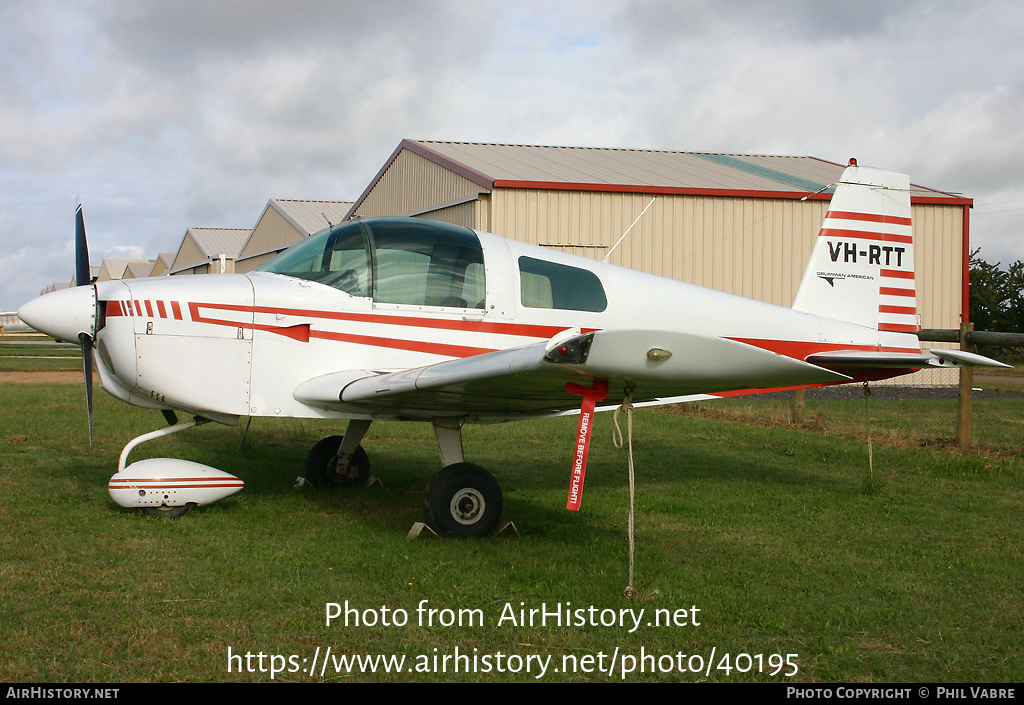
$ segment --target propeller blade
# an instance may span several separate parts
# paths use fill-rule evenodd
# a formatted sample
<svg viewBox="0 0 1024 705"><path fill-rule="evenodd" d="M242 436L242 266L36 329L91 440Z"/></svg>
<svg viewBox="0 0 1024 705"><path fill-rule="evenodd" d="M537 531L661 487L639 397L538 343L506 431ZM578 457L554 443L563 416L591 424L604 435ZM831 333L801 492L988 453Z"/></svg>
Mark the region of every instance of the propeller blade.
<svg viewBox="0 0 1024 705"><path fill-rule="evenodd" d="M86 333L82 331L79 335L83 358L83 365L85 380L86 396L88 417L89 431L90 447L93 447L93 404L92 381L92 338Z"/></svg>
<svg viewBox="0 0 1024 705"><path fill-rule="evenodd" d="M91 285L91 277L89 257L83 213L81 202L76 203L76 219L75 250L76 264L75 273L77 286L86 286ZM89 432L90 447L93 447L93 405L92 382L92 350L93 340L87 332L79 332L79 337L82 353L85 382Z"/></svg>
<svg viewBox="0 0 1024 705"><path fill-rule="evenodd" d="M75 240L76 266L75 272L76 276L76 285L81 286L91 284L91 276L89 258L81 201L76 204L76 236Z"/></svg>

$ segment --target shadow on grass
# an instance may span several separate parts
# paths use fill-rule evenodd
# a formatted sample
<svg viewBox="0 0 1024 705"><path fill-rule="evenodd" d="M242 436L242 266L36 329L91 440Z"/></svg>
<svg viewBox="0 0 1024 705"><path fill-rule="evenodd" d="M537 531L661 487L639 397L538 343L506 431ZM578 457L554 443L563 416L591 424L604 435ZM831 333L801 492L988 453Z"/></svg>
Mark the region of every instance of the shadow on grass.
<svg viewBox="0 0 1024 705"><path fill-rule="evenodd" d="M441 465L428 423L375 422L364 440L372 471L381 482L368 488L296 488L309 448L322 437L343 433L345 421L255 419L250 429L210 424L141 445L132 454L130 462L149 457L175 457L203 463L240 477L247 484L241 494L193 512L219 516L227 512L248 515L250 506L270 505L259 512L313 512L329 522L339 518L369 530L404 535L413 523L421 520L422 491ZM844 498L858 489L859 469L867 465L857 444L844 439L815 437L779 429L745 428L702 419L646 412L638 414L633 428L637 494L668 512L690 513L710 494L743 494L768 498L810 490ZM620 538L625 520L622 508L628 486L628 455L611 444L612 416L602 413L595 425L581 513L565 510L577 418L569 417L495 425L465 427L466 458L489 469L501 483L506 501L505 517L514 522L522 537L541 537L563 543ZM90 454L70 453L60 456L60 472L73 481L76 490L121 512L107 497L106 482L115 470L119 448L130 437L161 426L162 419L155 413L129 409L131 423L123 423Z"/></svg>

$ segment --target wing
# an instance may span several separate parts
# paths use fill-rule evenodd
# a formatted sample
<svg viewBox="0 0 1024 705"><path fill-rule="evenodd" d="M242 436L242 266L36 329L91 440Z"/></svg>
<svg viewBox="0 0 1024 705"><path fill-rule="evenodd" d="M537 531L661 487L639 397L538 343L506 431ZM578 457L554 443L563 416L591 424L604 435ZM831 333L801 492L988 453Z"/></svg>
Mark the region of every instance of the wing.
<svg viewBox="0 0 1024 705"><path fill-rule="evenodd" d="M676 331L632 330L605 330L542 342L397 372L346 371L314 378L300 385L293 394L297 400L308 405L343 412L371 414L376 417L424 419L440 416L457 416L480 422L560 414L580 408L580 397L565 390L567 382L586 383L598 378L610 380L607 404L621 403L626 380L633 382L636 403L655 403L694 394L833 383L849 381L848 375L732 340Z"/></svg>

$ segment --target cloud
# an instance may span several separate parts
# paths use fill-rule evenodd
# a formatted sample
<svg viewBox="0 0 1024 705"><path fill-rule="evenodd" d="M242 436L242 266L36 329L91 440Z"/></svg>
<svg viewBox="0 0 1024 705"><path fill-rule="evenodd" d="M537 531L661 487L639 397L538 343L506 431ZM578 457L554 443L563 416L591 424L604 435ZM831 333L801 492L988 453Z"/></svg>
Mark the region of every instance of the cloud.
<svg viewBox="0 0 1024 705"><path fill-rule="evenodd" d="M74 198L82 195L95 257L112 247L140 248L149 256L176 248L188 226L251 227L269 197L354 199L403 138L796 154L842 161L855 155L864 163L911 172L914 181L983 200L1024 198L1020 165L1024 109L1018 68L1024 60L1024 12L1013 2L709 2L483 2L390 0L378 2L235 0L158 3L123 0L0 3L0 134L0 246L27 248L42 262L31 267L0 260L0 308L12 308L53 279L70 278L70 263L59 260L71 235ZM998 242L1002 260L1024 257L1013 224L993 215L978 219L971 236L984 247Z"/></svg>

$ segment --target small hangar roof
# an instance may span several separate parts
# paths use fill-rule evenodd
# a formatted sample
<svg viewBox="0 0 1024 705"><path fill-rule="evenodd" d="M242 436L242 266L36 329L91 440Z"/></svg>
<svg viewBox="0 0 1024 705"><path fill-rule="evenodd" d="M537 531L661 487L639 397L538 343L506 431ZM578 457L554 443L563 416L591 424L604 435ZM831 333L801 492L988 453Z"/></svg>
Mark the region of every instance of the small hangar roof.
<svg viewBox="0 0 1024 705"><path fill-rule="evenodd" d="M239 252L249 233L249 229L229 228L191 227L187 229L186 237L190 237L204 254L208 257L215 257L223 254L234 256Z"/></svg>
<svg viewBox="0 0 1024 705"><path fill-rule="evenodd" d="M153 260L138 258L123 258L109 257L104 258L97 279L98 281L119 280L126 277L129 266L144 267L152 268ZM148 276L136 274L133 272L127 275L129 279L135 276Z"/></svg>
<svg viewBox="0 0 1024 705"><path fill-rule="evenodd" d="M267 208L274 207L299 230L307 234L312 234L332 225L341 222L352 206L354 201L323 201L273 198L269 201Z"/></svg>
<svg viewBox="0 0 1024 705"><path fill-rule="evenodd" d="M407 149L454 172L488 190L499 188L544 188L549 189L769 197L801 197L828 189L841 175L844 165L809 156L758 155L650 150L517 145L403 140L370 185L357 201L358 206L402 150ZM958 195L912 185L912 197L917 202L947 203L970 206L971 201Z"/></svg>
<svg viewBox="0 0 1024 705"><path fill-rule="evenodd" d="M165 274L170 268L173 263L175 257L175 253L160 253L155 261L149 276L157 276Z"/></svg>
<svg viewBox="0 0 1024 705"><path fill-rule="evenodd" d="M343 221L353 205L353 201L329 201L271 198L268 202L238 253L238 260L246 260L281 251L292 244L312 234Z"/></svg>
<svg viewBox="0 0 1024 705"><path fill-rule="evenodd" d="M236 257L251 231L241 228L223 228L189 227L175 256L169 272L173 274L209 262L223 254L232 260Z"/></svg>
<svg viewBox="0 0 1024 705"><path fill-rule="evenodd" d="M150 276L156 261L155 259L149 259L145 260L134 260L128 263L122 278L144 278Z"/></svg>

